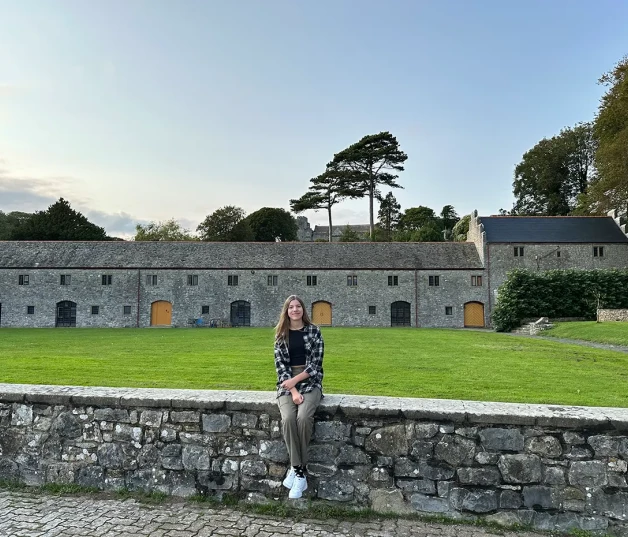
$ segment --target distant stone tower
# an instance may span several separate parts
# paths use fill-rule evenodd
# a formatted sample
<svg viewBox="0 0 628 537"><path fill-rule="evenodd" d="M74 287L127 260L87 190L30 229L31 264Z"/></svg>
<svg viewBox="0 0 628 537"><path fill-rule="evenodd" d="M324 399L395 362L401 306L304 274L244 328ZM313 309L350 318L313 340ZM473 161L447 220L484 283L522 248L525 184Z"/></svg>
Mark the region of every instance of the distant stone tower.
<svg viewBox="0 0 628 537"><path fill-rule="evenodd" d="M308 221L307 217L303 216L297 216L296 219L298 228L297 233L297 237L299 241L306 242L313 242L313 232Z"/></svg>

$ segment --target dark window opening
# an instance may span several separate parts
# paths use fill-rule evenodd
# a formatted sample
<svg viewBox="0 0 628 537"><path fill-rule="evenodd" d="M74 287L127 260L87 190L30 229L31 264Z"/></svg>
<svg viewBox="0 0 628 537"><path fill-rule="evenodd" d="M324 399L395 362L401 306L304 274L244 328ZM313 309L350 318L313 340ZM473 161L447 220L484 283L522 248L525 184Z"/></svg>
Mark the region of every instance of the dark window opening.
<svg viewBox="0 0 628 537"><path fill-rule="evenodd" d="M102 285L111 285L112 283L112 275L102 275L101 279L102 281Z"/></svg>
<svg viewBox="0 0 628 537"><path fill-rule="evenodd" d="M228 278L228 286L238 286L238 275L229 275Z"/></svg>
<svg viewBox="0 0 628 537"><path fill-rule="evenodd" d="M604 247L600 246L598 247L593 247L593 256L596 257L603 257L604 255Z"/></svg>
<svg viewBox="0 0 628 537"><path fill-rule="evenodd" d="M61 275L60 278L60 285L70 285L71 283L71 275Z"/></svg>
<svg viewBox="0 0 628 537"><path fill-rule="evenodd" d="M453 308L450 306L446 306L445 309L445 314L448 315L452 315L453 313Z"/></svg>
<svg viewBox="0 0 628 537"><path fill-rule="evenodd" d="M56 320L55 327L76 327L76 303L69 301L63 301L58 303L57 304Z"/></svg>
<svg viewBox="0 0 628 537"><path fill-rule="evenodd" d="M98 315L99 313L99 306L93 306L92 305L91 310L92 315Z"/></svg>
<svg viewBox="0 0 628 537"><path fill-rule="evenodd" d="M123 314L126 315L130 315L131 313L131 306L124 306L123 309Z"/></svg>
<svg viewBox="0 0 628 537"><path fill-rule="evenodd" d="M236 301L231 304L231 325L235 327L240 326L250 326L250 303L246 301Z"/></svg>
<svg viewBox="0 0 628 537"><path fill-rule="evenodd" d="M398 276L388 276L388 285L391 286L398 286Z"/></svg>
<svg viewBox="0 0 628 537"><path fill-rule="evenodd" d="M523 257L524 255L524 247L514 247L514 256L517 257Z"/></svg>
<svg viewBox="0 0 628 537"><path fill-rule="evenodd" d="M29 285L29 275L19 275L19 282L18 280L19 285Z"/></svg>
<svg viewBox="0 0 628 537"><path fill-rule="evenodd" d="M440 277L438 276L429 276L428 279L429 286L440 286Z"/></svg>
<svg viewBox="0 0 628 537"><path fill-rule="evenodd" d="M269 275L267 279L268 286L277 286L278 284L278 276L274 275Z"/></svg>
<svg viewBox="0 0 628 537"><path fill-rule="evenodd" d="M192 286L197 286L198 284L198 275L188 275L187 278L187 285Z"/></svg>
<svg viewBox="0 0 628 537"><path fill-rule="evenodd" d="M471 276L471 285L474 286L482 286L482 276Z"/></svg>
<svg viewBox="0 0 628 537"><path fill-rule="evenodd" d="M347 278L347 285L350 286L357 286L357 275L348 275Z"/></svg>
<svg viewBox="0 0 628 537"><path fill-rule="evenodd" d="M34 314L34 306L27 306L27 314L31 315Z"/></svg>
<svg viewBox="0 0 628 537"><path fill-rule="evenodd" d="M315 275L311 275L313 276L307 276L307 286L316 286L317 284L317 276Z"/></svg>
<svg viewBox="0 0 628 537"><path fill-rule="evenodd" d="M209 314L209 306L207 305L203 306L202 306L201 310L201 314Z"/></svg>
<svg viewBox="0 0 628 537"><path fill-rule="evenodd" d="M391 326L411 326L411 318L410 303L403 301L398 301L391 304Z"/></svg>
<svg viewBox="0 0 628 537"><path fill-rule="evenodd" d="M157 285L157 275L146 275L146 285L150 285L155 286Z"/></svg>
<svg viewBox="0 0 628 537"><path fill-rule="evenodd" d="M368 306L369 314L373 315L376 314L376 306Z"/></svg>

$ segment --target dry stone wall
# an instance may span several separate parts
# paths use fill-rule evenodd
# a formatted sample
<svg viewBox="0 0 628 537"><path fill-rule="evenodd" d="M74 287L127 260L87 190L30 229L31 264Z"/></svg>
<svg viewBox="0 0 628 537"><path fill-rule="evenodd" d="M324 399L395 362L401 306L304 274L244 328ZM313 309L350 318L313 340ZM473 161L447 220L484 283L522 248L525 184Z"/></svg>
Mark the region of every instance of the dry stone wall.
<svg viewBox="0 0 628 537"><path fill-rule="evenodd" d="M599 322L613 321L617 321L628 322L628 309L598 309L597 312Z"/></svg>
<svg viewBox="0 0 628 537"><path fill-rule="evenodd" d="M308 497L399 513L436 513L455 518L482 518L504 524L526 524L538 529L597 530L626 535L628 511L628 409L550 406L419 399L327 395L318 411L310 456ZM0 481L18 481L26 484L73 483L102 490L158 491L178 496L240 494L259 502L288 495L280 484L289 461L280 433L279 415L273 393L65 387L0 384Z"/></svg>

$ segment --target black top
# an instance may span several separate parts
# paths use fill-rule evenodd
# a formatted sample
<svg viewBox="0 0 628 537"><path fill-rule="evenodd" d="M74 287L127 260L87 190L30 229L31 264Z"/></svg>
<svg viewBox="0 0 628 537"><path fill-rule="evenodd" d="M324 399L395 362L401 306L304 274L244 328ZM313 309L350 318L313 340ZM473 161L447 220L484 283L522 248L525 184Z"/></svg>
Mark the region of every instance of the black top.
<svg viewBox="0 0 628 537"><path fill-rule="evenodd" d="M289 346L288 344L290 359L290 363L291 367L296 366L305 366L306 364L305 348L304 343L304 334L302 330L291 330L289 332Z"/></svg>

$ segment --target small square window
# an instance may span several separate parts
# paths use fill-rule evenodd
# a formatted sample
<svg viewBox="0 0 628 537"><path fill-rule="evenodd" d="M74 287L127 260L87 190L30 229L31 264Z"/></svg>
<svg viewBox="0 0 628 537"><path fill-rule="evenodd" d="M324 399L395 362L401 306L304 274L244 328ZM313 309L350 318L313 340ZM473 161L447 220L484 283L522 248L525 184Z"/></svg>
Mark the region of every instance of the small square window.
<svg viewBox="0 0 628 537"><path fill-rule="evenodd" d="M267 282L269 287L270 286L277 286L278 284L278 276L276 275L268 275Z"/></svg>
<svg viewBox="0 0 628 537"><path fill-rule="evenodd" d="M29 285L29 275L19 275L18 280L19 285Z"/></svg>
<svg viewBox="0 0 628 537"><path fill-rule="evenodd" d="M209 306L207 305L203 305L201 309L201 314L209 314Z"/></svg>
<svg viewBox="0 0 628 537"><path fill-rule="evenodd" d="M593 256L596 257L603 257L604 255L604 247L600 246L597 246L593 247Z"/></svg>
<svg viewBox="0 0 628 537"><path fill-rule="evenodd" d="M474 286L482 286L482 276L471 276L471 285Z"/></svg>
<svg viewBox="0 0 628 537"><path fill-rule="evenodd" d="M312 276L307 276L306 280L307 282L307 286L316 286L317 284L317 276L315 275L310 275Z"/></svg>
<svg viewBox="0 0 628 537"><path fill-rule="evenodd" d="M157 275L146 275L146 285L152 286L156 286L157 284Z"/></svg>
<svg viewBox="0 0 628 537"><path fill-rule="evenodd" d="M70 285L71 283L71 275L61 275L60 278L60 285Z"/></svg>
<svg viewBox="0 0 628 537"><path fill-rule="evenodd" d="M429 286L440 286L440 277L438 276L429 276L428 278L428 282Z"/></svg>
<svg viewBox="0 0 628 537"><path fill-rule="evenodd" d="M123 306L123 314L126 315L130 315L131 313L131 306Z"/></svg>
<svg viewBox="0 0 628 537"><path fill-rule="evenodd" d="M376 306L369 306L368 308L370 316L376 314Z"/></svg>
<svg viewBox="0 0 628 537"><path fill-rule="evenodd" d="M34 314L34 306L27 306L27 314L31 315Z"/></svg>
<svg viewBox="0 0 628 537"><path fill-rule="evenodd" d="M112 283L112 275L102 275L101 280L102 285L111 285Z"/></svg>
<svg viewBox="0 0 628 537"><path fill-rule="evenodd" d="M228 286L238 286L238 275L229 275L228 278Z"/></svg>
<svg viewBox="0 0 628 537"><path fill-rule="evenodd" d="M91 310L92 315L98 315L99 313L99 306L93 306L92 305Z"/></svg>
<svg viewBox="0 0 628 537"><path fill-rule="evenodd" d="M388 276L388 285L391 286L398 286L398 276Z"/></svg>
<svg viewBox="0 0 628 537"><path fill-rule="evenodd" d="M198 275L188 275L187 278L187 285L190 286L197 286L198 284Z"/></svg>
<svg viewBox="0 0 628 537"><path fill-rule="evenodd" d="M347 285L350 286L357 286L357 275L348 275L347 278Z"/></svg>
<svg viewBox="0 0 628 537"><path fill-rule="evenodd" d="M446 306L445 309L445 315L449 315L448 316L453 314L453 308L450 306Z"/></svg>
<svg viewBox="0 0 628 537"><path fill-rule="evenodd" d="M524 255L524 247L514 247L514 256L517 257L523 257Z"/></svg>

